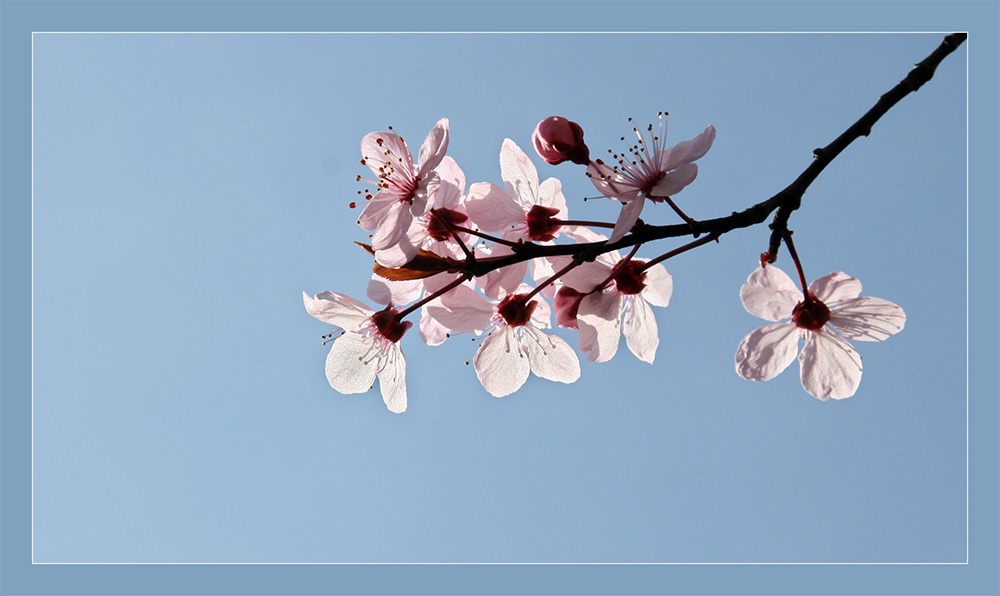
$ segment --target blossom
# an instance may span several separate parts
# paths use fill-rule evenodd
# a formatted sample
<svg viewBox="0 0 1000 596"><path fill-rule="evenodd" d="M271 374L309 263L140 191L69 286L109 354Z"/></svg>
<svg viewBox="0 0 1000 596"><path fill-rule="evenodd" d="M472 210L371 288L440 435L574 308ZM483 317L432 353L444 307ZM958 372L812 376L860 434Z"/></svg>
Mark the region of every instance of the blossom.
<svg viewBox="0 0 1000 596"><path fill-rule="evenodd" d="M395 413L402 413L408 407L405 380L405 358L397 343L412 323L401 321L398 316L399 311L391 306L376 312L364 304L347 296L327 291L313 297L303 292L305 308L309 314L320 320L340 327L346 332L334 341L326 360L326 376L331 386L340 393L351 394L367 392L378 378L383 399L389 410Z"/></svg>
<svg viewBox="0 0 1000 596"><path fill-rule="evenodd" d="M558 116L551 116L538 123L531 138L536 151L547 163L555 165L567 161L586 166L589 162L589 150L583 140L584 132L578 124Z"/></svg>
<svg viewBox="0 0 1000 596"><path fill-rule="evenodd" d="M653 126L649 125L650 138L648 142L637 127L633 127L639 143L630 147L622 154L612 154L619 166L610 166L599 160L592 162L586 172L597 189L605 196L625 204L608 241L615 242L629 232L638 219L646 199L659 202L679 192L697 177L698 167L693 162L705 155L714 141L716 130L710 125L696 138L666 148L666 125L665 114L660 112L660 133L653 136Z"/></svg>
<svg viewBox="0 0 1000 596"><path fill-rule="evenodd" d="M659 343L657 323L649 305L667 307L672 293L672 277L660 263L647 268L645 260L622 260L616 250L609 254L611 262L594 261L581 264L562 276L563 285L556 294L555 302L557 323L564 327L579 328L580 351L587 352L589 361L604 362L610 360L616 353L623 332L630 351L641 360L652 364Z"/></svg>
<svg viewBox="0 0 1000 596"><path fill-rule="evenodd" d="M393 246L406 234L414 217L425 214L433 204L430 200L440 187L440 179L435 171L445 155L449 140L448 118L442 118L429 133L420 149L418 165L414 165L410 151L403 139L393 132L383 131L369 133L361 141L362 164L367 165L377 177L377 192L369 201L359 218L358 222L365 230L376 230L372 240L372 248L377 251Z"/></svg>
<svg viewBox="0 0 1000 596"><path fill-rule="evenodd" d="M755 269L741 289L741 299L747 311L772 323L754 331L743 339L736 354L736 372L744 378L756 381L770 380L787 368L798 355L801 383L808 393L821 400L846 398L854 395L859 385L862 373L862 359L847 340L881 341L902 330L905 323L905 315L899 305L874 297L860 297L861 282L841 272L835 272L811 282L806 297L784 272L773 266ZM799 337L805 341L802 351L798 353Z"/></svg>
<svg viewBox="0 0 1000 596"><path fill-rule="evenodd" d="M495 397L502 397L515 392L525 383L530 373L549 380L570 384L580 378L580 364L575 352L562 338L540 331L550 327L550 310L545 300L533 300L529 298L530 287L522 284L518 293L509 295L498 303L490 302L467 286L461 286L427 307L432 317L454 332L482 334L491 331L479 347L473 361L477 376L485 389Z"/></svg>

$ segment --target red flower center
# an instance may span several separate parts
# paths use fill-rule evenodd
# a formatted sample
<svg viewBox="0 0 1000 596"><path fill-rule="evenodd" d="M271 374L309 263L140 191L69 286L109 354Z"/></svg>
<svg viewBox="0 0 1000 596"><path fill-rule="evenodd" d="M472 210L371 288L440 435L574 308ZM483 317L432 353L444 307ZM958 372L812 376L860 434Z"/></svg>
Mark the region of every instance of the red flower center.
<svg viewBox="0 0 1000 596"><path fill-rule="evenodd" d="M527 302L527 294L514 294L503 299L498 306L498 312L508 325L513 327L526 325L530 319L533 312L538 305L538 301Z"/></svg>
<svg viewBox="0 0 1000 596"><path fill-rule="evenodd" d="M405 332L412 326L412 322L406 321L401 321L398 316L399 311L390 305L372 316L372 321L380 335L391 342L395 343L399 341Z"/></svg>
<svg viewBox="0 0 1000 596"><path fill-rule="evenodd" d="M557 220L552 217L558 213L558 209L535 205L531 209L526 216L528 236L534 241L545 241L554 240L556 232L560 229L562 224Z"/></svg>
<svg viewBox="0 0 1000 596"><path fill-rule="evenodd" d="M645 288L646 272L640 269L646 262L644 261L631 260L623 264L615 265L615 270L612 277L619 292L626 294L638 294Z"/></svg>
<svg viewBox="0 0 1000 596"><path fill-rule="evenodd" d="M793 310L792 316L792 320L797 327L811 331L819 331L830 320L830 309L811 292L808 298L798 303Z"/></svg>
<svg viewBox="0 0 1000 596"><path fill-rule="evenodd" d="M468 215L448 209L442 208L436 208L431 210L431 215L427 229L429 235L436 240L441 241L448 240L451 236L451 226L461 225L468 220Z"/></svg>

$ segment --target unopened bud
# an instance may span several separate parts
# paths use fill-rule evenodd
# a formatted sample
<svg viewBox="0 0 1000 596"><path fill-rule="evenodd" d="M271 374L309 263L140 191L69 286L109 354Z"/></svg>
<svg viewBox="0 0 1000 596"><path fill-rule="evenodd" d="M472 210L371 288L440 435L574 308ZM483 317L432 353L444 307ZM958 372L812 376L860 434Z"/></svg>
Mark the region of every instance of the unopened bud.
<svg viewBox="0 0 1000 596"><path fill-rule="evenodd" d="M578 124L561 117L553 116L545 119L538 123L532 135L532 141L537 153L548 163L553 165L568 161L582 165L590 164L589 150L584 141L584 132Z"/></svg>

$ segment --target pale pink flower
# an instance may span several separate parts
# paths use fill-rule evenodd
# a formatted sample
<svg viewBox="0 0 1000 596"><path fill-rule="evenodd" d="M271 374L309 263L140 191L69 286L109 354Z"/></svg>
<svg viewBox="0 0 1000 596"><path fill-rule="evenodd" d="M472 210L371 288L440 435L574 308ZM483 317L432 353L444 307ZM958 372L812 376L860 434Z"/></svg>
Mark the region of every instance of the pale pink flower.
<svg viewBox="0 0 1000 596"><path fill-rule="evenodd" d="M549 380L570 384L580 377L580 364L575 352L562 338L540 331L550 327L550 311L546 301L526 299L531 287L523 285L520 293L509 295L498 303L490 302L467 286L462 286L428 306L431 316L453 332L482 334L489 331L489 335L480 345L473 362L478 378L486 390L495 397L502 397L515 392L525 383L530 373Z"/></svg>
<svg viewBox="0 0 1000 596"><path fill-rule="evenodd" d="M906 317L902 309L894 303L871 297L860 297L861 282L839 271L813 281L809 286L808 300L784 271L772 266L755 269L741 289L741 301L748 312L773 323L752 332L741 342L736 355L736 372L744 378L756 381L770 380L787 368L798 354L801 383L808 393L821 400L846 398L854 395L859 385L862 373L862 358L846 340L881 341L903 329ZM798 341L801 337L805 342L802 352L798 353Z"/></svg>
<svg viewBox="0 0 1000 596"><path fill-rule="evenodd" d="M373 250L381 250L396 244L406 233L415 217L425 214L432 205L431 199L441 183L435 170L441 162L446 152L449 140L448 119L443 117L430 132L420 149L418 164L414 165L412 156L405 142L396 133L383 131L369 133L361 141L362 163L368 166L377 177L377 193L371 198L361 214L358 222L365 230L376 230L372 240Z"/></svg>
<svg viewBox="0 0 1000 596"><path fill-rule="evenodd" d="M562 276L563 285L556 294L555 303L557 323L562 326L579 329L580 350L588 354L588 361L606 362L616 354L622 333L631 352L641 360L652 364L658 344L658 327L650 305L662 307L668 306L672 291L672 277L660 263L644 269L645 261L634 259L624 262L616 250L609 254L611 262L597 261L583 263Z"/></svg>
<svg viewBox="0 0 1000 596"><path fill-rule="evenodd" d="M590 161L588 148L584 142L584 132L578 124L562 117L552 116L540 121L533 132L532 139L536 151L547 163L555 165L567 161L586 166Z"/></svg>
<svg viewBox="0 0 1000 596"><path fill-rule="evenodd" d="M320 320L342 328L346 332L334 341L326 360L326 376L331 386L340 393L351 394L367 392L378 378L383 399L389 410L395 413L402 413L408 407L405 380L405 359L398 343L404 333L413 324L399 320L398 311L390 306L376 312L363 303L347 296L327 291L313 297L303 292L305 308L309 314Z"/></svg>
<svg viewBox="0 0 1000 596"><path fill-rule="evenodd" d="M660 113L660 132L654 136L652 124L648 128L651 137L648 141L636 126L632 128L638 139L638 143L629 147L623 154L613 154L613 158L618 162L618 166L610 166L599 160L590 163L587 174L597 189L605 196L625 203L609 241L615 242L629 232L638 219L646 199L658 202L679 192L697 177L698 167L693 162L705 155L713 143L716 131L711 125L695 138L671 147L666 147L666 119L664 113Z"/></svg>

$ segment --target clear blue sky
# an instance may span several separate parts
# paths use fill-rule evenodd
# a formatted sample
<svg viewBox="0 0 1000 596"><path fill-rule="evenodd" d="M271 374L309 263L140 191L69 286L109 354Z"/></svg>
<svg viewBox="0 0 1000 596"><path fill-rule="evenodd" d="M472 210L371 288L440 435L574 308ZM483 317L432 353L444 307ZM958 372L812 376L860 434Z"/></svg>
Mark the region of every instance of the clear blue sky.
<svg viewBox="0 0 1000 596"><path fill-rule="evenodd" d="M795 365L772 382L751 384L732 370L736 346L761 321L743 310L738 292L768 240L765 226L739 231L666 263L675 283L670 307L655 310L662 338L654 366L640 362L623 348L609 364L582 363L583 379L568 386L533 378L515 395L495 400L479 384L469 361L477 345L463 335L430 349L412 332L401 343L408 360L409 410L399 417L386 411L377 390L358 396L341 396L326 384L321 336L332 329L304 313L300 294L330 290L363 298L372 261L351 242L366 240L353 212L362 135L391 125L415 147L440 117L451 118L450 149L469 181L500 182L498 156L504 137L528 150L534 123L554 113L580 122L595 155L620 146L631 116L642 124L669 110L671 140L686 140L713 123L719 134L696 179L677 199L695 219L724 216L775 194L810 164L812 151L840 134L941 41L938 34L709 35L699 34L261 35L40 34L34 37L34 560L40 562L959 562L966 559L966 49L960 48L921 91L907 98L819 176L790 222L809 278L840 270L861 279L865 293L898 303L908 314L906 330L882 343L857 343L866 367L858 394L846 401L822 403L802 390ZM618 206L600 199L577 165L548 166L534 157L541 178L559 177L574 217L613 220ZM675 223L668 210L648 208L647 222Z"/></svg>

